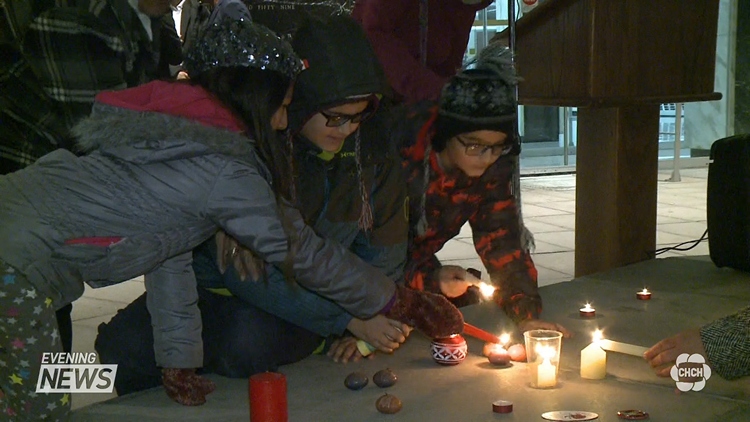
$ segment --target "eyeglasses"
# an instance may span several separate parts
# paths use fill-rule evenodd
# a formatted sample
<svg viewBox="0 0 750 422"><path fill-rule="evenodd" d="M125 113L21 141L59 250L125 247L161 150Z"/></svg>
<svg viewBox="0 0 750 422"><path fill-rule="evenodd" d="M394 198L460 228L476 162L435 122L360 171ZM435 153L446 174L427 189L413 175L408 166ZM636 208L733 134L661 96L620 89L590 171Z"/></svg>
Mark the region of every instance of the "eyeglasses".
<svg viewBox="0 0 750 422"><path fill-rule="evenodd" d="M456 136L456 140L465 148L466 155L471 156L483 156L487 151L491 152L492 156L499 157L508 154L513 148L512 144L506 142L489 146L476 143L467 143L458 136Z"/></svg>
<svg viewBox="0 0 750 422"><path fill-rule="evenodd" d="M326 124L327 127L339 127L349 122L356 124L361 123L369 118L375 112L375 108L371 103L366 109L359 113L354 115L324 111L320 111L321 116L322 114L327 119Z"/></svg>

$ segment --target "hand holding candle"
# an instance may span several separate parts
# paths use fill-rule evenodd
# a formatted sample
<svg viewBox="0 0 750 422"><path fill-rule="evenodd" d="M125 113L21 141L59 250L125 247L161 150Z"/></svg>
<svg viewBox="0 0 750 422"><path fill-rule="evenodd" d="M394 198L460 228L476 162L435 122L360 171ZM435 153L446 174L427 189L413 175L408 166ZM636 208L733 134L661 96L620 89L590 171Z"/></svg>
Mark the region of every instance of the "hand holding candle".
<svg viewBox="0 0 750 422"><path fill-rule="evenodd" d="M597 329L593 335L593 342L581 351L580 377L587 379L603 379L606 375L606 353L601 347L600 343L602 339L602 331Z"/></svg>

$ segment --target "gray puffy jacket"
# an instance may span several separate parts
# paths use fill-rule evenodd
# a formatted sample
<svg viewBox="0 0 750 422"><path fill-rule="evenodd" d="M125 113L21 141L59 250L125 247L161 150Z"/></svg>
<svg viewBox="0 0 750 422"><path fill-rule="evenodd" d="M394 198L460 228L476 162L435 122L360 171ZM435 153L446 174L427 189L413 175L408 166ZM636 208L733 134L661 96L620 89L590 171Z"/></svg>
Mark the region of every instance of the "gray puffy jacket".
<svg viewBox="0 0 750 422"><path fill-rule="evenodd" d="M96 103L92 115L77 128L82 146L92 153L80 158L63 149L50 153L26 169L0 178L0 258L24 274L35 288L52 298L58 308L81 297L84 281L93 287L107 286L144 274L153 324L157 364L164 367L191 368L202 366L201 326L191 250L222 228L271 264L282 265L289 248L267 170L256 155L253 143L244 135L163 113L138 111ZM298 283L334 301L359 318L369 318L385 307L394 295L395 283L335 242L318 237L293 208L281 207L298 234L292 267ZM71 244L70 239L112 237L115 241L111 245Z"/></svg>

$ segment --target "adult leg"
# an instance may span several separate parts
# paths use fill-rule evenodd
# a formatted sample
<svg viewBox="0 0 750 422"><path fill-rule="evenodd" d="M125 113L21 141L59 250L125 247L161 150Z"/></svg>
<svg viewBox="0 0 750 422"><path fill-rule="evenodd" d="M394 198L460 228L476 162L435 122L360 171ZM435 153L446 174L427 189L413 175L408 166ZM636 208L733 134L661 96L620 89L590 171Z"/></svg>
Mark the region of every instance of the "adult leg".
<svg viewBox="0 0 750 422"><path fill-rule="evenodd" d="M286 281L282 272L274 266L267 266L265 281L242 280L231 265L224 274L220 274L216 261L216 247L214 241L210 240L194 251L194 268L199 286L207 287L223 287L234 295L252 305L295 325L325 337L342 334L353 317L337 304L294 283Z"/></svg>
<svg viewBox="0 0 750 422"><path fill-rule="evenodd" d="M32 286L24 276L0 260L0 327L0 392L0 420L37 421L41 420L58 421L67 420L70 410L70 394L35 394L40 369L42 352L58 352L62 350L59 338L52 299L47 297Z"/></svg>
<svg viewBox="0 0 750 422"><path fill-rule="evenodd" d="M218 295L199 287L199 303L203 324L204 362L203 373L216 373L230 377L247 377L255 373L274 370L280 365L296 362L311 354L323 339L318 336L277 318L235 297ZM161 373L155 362L153 346L153 333L150 316L146 307L146 293L118 313L109 323L101 324L95 344L101 363L119 364L115 386L118 394L123 395L161 385Z"/></svg>
<svg viewBox="0 0 750 422"><path fill-rule="evenodd" d="M204 325L203 330L204 352L204 371L235 378L246 378L253 374L268 371L276 371L279 366L299 361L310 355L322 343L322 337L270 314L236 297L219 295L199 288L201 299L200 304Z"/></svg>

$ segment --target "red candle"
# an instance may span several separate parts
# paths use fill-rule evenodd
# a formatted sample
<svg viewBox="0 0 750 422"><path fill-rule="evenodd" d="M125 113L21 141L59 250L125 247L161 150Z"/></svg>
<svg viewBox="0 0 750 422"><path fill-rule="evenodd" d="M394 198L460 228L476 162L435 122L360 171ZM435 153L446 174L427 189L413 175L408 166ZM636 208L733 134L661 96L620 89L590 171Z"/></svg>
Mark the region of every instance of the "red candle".
<svg viewBox="0 0 750 422"><path fill-rule="evenodd" d="M463 335L471 336L489 343L501 343L500 339L486 331L479 328L468 323L464 323Z"/></svg>
<svg viewBox="0 0 750 422"><path fill-rule="evenodd" d="M585 307L579 309L579 315L584 318L591 318L595 317L595 308L594 308L588 303L586 303Z"/></svg>
<svg viewBox="0 0 750 422"><path fill-rule="evenodd" d="M644 289L636 293L636 295L637 299L642 300L650 300L651 296L651 292L648 289L644 288Z"/></svg>
<svg viewBox="0 0 750 422"><path fill-rule="evenodd" d="M496 400L498 401L493 402L493 412L503 414L512 413L513 409L513 404L511 401L501 400Z"/></svg>
<svg viewBox="0 0 750 422"><path fill-rule="evenodd" d="M508 366L510 362L510 356L505 348L498 344L492 347L489 351L487 357L490 363L497 366Z"/></svg>
<svg viewBox="0 0 750 422"><path fill-rule="evenodd" d="M288 422L287 391L286 380L284 374L269 372L254 374L250 377L249 382L250 422Z"/></svg>

